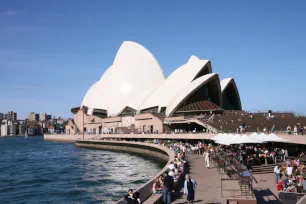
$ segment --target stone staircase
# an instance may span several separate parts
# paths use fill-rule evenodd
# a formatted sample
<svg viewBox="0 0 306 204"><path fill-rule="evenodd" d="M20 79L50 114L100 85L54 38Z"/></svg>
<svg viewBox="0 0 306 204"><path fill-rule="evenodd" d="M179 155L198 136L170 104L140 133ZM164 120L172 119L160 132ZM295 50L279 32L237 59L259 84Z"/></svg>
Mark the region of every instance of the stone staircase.
<svg viewBox="0 0 306 204"><path fill-rule="evenodd" d="M273 164L264 165L252 166L252 170L251 171L253 175L261 174L265 174L274 173L274 167L277 165L273 163ZM282 165L285 163L278 163Z"/></svg>

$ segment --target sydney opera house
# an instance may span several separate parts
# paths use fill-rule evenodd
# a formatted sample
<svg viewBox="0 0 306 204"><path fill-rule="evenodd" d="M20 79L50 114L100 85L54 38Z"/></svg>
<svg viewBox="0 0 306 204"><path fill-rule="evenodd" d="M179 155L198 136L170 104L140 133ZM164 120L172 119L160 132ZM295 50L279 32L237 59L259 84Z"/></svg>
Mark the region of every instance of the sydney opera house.
<svg viewBox="0 0 306 204"><path fill-rule="evenodd" d="M99 133L103 132L122 133L165 132L177 130L182 131L190 131L194 130L209 131L215 131L208 124L204 124L199 118L203 114L215 112L221 112L225 110L241 110L242 108L238 89L233 78L220 79L218 74L213 72L212 65L209 60L202 60L195 56L191 56L183 65L178 68L166 78L162 69L155 57L143 46L134 42L125 41L118 50L113 63L104 73L101 78L90 87L85 95L82 103L79 107L70 109L74 115L74 120L69 123L68 132L71 134L84 131L90 133Z"/></svg>

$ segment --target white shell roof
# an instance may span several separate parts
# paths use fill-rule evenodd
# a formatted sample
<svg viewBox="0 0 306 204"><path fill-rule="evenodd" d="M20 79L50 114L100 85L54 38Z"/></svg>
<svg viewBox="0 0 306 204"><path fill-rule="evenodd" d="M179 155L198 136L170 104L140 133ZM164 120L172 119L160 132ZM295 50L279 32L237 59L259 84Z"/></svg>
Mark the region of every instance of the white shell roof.
<svg viewBox="0 0 306 204"><path fill-rule="evenodd" d="M136 43L128 41L125 41L121 46L115 58L113 65L106 71L99 81L94 87L89 89L83 101L82 105L85 105L91 108L104 109L108 111L108 115L111 116L117 115L125 106L129 106L135 109L137 109L146 97L157 87L165 81L165 76L159 64L152 54L144 47ZM93 95L95 97L89 97ZM138 100L132 100L136 98Z"/></svg>
<svg viewBox="0 0 306 204"><path fill-rule="evenodd" d="M226 78L222 80L221 79L220 85L221 83L221 92L223 92L226 88L231 82L231 81L235 79L231 78Z"/></svg>
<svg viewBox="0 0 306 204"><path fill-rule="evenodd" d="M219 84L219 78L218 74L214 73L209 73L211 74L208 74L198 78L187 85L184 89L184 90L179 93L169 104L166 109L166 115L168 116L173 114L173 113L178 107L181 104L192 94L207 83L211 80L215 78L217 78ZM220 96L222 95L220 94L219 94Z"/></svg>
<svg viewBox="0 0 306 204"><path fill-rule="evenodd" d="M196 56L192 55L189 59L187 63L191 63L190 62L201 60Z"/></svg>
<svg viewBox="0 0 306 204"><path fill-rule="evenodd" d="M149 95L139 108L141 110L157 106L162 107L166 107L172 99L184 89L187 85L193 81L196 77L203 69L203 68L208 69L208 73L212 73L210 62L209 60L201 60L195 56L191 56L187 63L176 69L166 80L166 81L157 88Z"/></svg>
<svg viewBox="0 0 306 204"><path fill-rule="evenodd" d="M118 114L127 106L137 110L141 110L153 107L167 107L166 115L172 114L173 110L188 96L211 79L215 77L219 78L217 74L212 74L211 64L209 60L201 60L195 56L191 56L187 63L177 68L166 80L162 69L153 55L144 47L134 42L129 41L125 41L119 49L112 65L105 71L100 80L90 87L83 100L82 105L86 106L92 111L94 109L102 109L107 110L108 116L114 116ZM222 80L221 85L222 92L231 82L236 83L230 78ZM206 72L211 74L200 76L203 69L207 69Z"/></svg>
<svg viewBox="0 0 306 204"><path fill-rule="evenodd" d="M161 98L160 106L162 107L166 107L174 97L182 91L187 85L193 81L196 76L209 61L207 60L191 60L191 61L175 70L167 79L164 84L163 89L163 94Z"/></svg>
<svg viewBox="0 0 306 204"><path fill-rule="evenodd" d="M97 89L99 81L96 82L90 87L85 96L83 99L82 103L82 107L84 105L88 107L92 107L93 104L92 104L95 98L95 94L97 91Z"/></svg>
<svg viewBox="0 0 306 204"><path fill-rule="evenodd" d="M220 82L221 86L221 93L223 93L230 84L233 84L235 90L238 97L239 105L241 110L241 102L239 92L236 84L234 79L232 78L226 78L224 79Z"/></svg>

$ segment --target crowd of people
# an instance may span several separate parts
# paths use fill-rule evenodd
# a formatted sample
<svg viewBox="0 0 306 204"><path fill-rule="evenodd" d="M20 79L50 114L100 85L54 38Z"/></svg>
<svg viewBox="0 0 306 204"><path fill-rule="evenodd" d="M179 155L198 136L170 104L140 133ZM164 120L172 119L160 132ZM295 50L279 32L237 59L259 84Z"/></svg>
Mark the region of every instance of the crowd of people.
<svg viewBox="0 0 306 204"><path fill-rule="evenodd" d="M297 123L297 124L293 126L293 127L292 129L290 125L288 125L286 130L289 135L302 135L306 134L306 126L303 126L299 123Z"/></svg>
<svg viewBox="0 0 306 204"><path fill-rule="evenodd" d="M195 192L197 184L195 180L190 177L187 173L188 163L185 158L185 155L192 152L187 150L191 149L193 145L180 142L178 143L173 143L162 140L155 139L153 140L147 140L144 142L162 145L172 150L175 154L175 158L167 167L167 171L161 175L154 179L152 190L153 194L162 194L162 199L165 204L170 204L173 198L177 199L181 197L181 190L183 187L183 192L186 196L188 203L193 203L195 195ZM128 193L125 197L127 204L140 204L141 202L139 198L138 192L134 192L130 189Z"/></svg>
<svg viewBox="0 0 306 204"><path fill-rule="evenodd" d="M306 167L303 163L302 165L299 160L287 160L285 165L276 165L274 169L274 173L275 173L277 187L278 191L306 193Z"/></svg>
<svg viewBox="0 0 306 204"><path fill-rule="evenodd" d="M175 199L180 197L180 192L183 179L183 178L186 173L186 159L185 161L186 146L182 143L162 143L162 144L170 149L175 152L175 158L173 162L172 160L168 166L168 169L164 174L154 181L153 186L153 193L162 193L163 195L163 200L165 204L170 204L172 199L172 192L174 192ZM153 140L153 143L161 144L161 140ZM193 200L188 200L191 201Z"/></svg>
<svg viewBox="0 0 306 204"><path fill-rule="evenodd" d="M269 133L277 131L285 132L286 130L290 134L301 135L305 134L306 128L306 116L297 116L292 113L286 113L259 112L255 113L244 111L225 111L222 113L207 113L198 117L204 122L210 124L221 131L242 133L247 132L260 132Z"/></svg>
<svg viewBox="0 0 306 204"><path fill-rule="evenodd" d="M286 160L286 166L276 165L274 171L276 178L277 189L280 191L291 192L306 192L306 165L301 164L299 160L288 160L288 151L284 148L273 148L268 146L262 145L239 144L235 145L227 146L212 143L206 144L200 141L196 143L192 143L174 142L170 140L153 139L149 139L144 141L146 143L161 145L166 147L175 152L175 159L171 161L168 170L154 180L152 187L153 194L162 194L163 200L165 204L170 204L172 199L182 197L180 192L183 187L183 192L186 196L188 203L192 203L194 200L197 184L195 180L190 177L190 175L186 174L188 165L186 158L186 154L198 154L203 155L205 163L202 165L209 169L210 165L211 156L216 154L225 156L226 160L234 159L244 165L250 170L255 165L261 165L267 163L281 163ZM128 195L125 197L128 204L140 204L141 202L139 198L140 196L139 192L134 192L130 189ZM116 141L124 141L120 139L113 139ZM103 140L113 140L111 139L107 139L103 138Z"/></svg>

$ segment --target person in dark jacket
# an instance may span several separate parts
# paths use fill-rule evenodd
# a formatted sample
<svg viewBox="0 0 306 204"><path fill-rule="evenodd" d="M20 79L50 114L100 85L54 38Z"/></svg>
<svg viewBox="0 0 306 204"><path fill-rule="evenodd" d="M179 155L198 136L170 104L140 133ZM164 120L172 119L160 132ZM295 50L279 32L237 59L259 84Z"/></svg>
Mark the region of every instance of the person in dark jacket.
<svg viewBox="0 0 306 204"><path fill-rule="evenodd" d="M171 204L171 197L174 181L173 177L168 175L168 173L165 173L164 176L164 185L163 196L163 200L164 204Z"/></svg>
<svg viewBox="0 0 306 204"><path fill-rule="evenodd" d="M133 191L134 190L130 189L128 190L128 194L125 195L124 198L127 202L129 197L132 198L133 196Z"/></svg>
<svg viewBox="0 0 306 204"><path fill-rule="evenodd" d="M140 193L138 192L134 192L132 196L129 196L127 200L127 204L142 204L141 200L139 199L140 195Z"/></svg>

